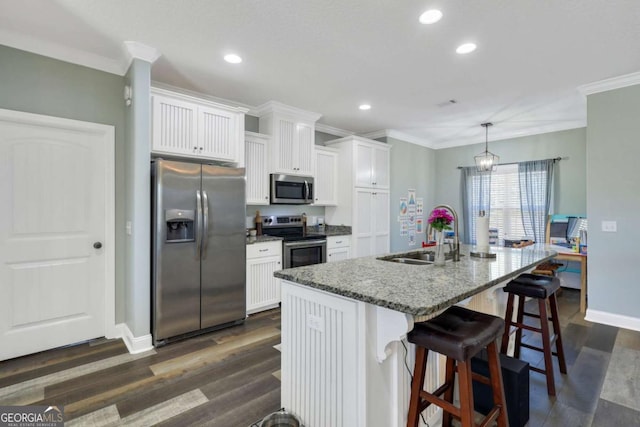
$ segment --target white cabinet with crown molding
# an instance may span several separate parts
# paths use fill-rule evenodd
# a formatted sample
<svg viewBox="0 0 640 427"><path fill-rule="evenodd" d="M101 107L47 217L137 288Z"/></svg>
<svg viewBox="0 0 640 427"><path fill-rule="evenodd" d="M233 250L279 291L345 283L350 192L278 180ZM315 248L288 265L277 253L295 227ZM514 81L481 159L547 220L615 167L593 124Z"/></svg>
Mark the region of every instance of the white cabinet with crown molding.
<svg viewBox="0 0 640 427"><path fill-rule="evenodd" d="M233 162L240 166L244 166L244 114L249 110L245 108L229 106L193 96L152 87L152 139L151 150L154 154Z"/></svg>
<svg viewBox="0 0 640 427"><path fill-rule="evenodd" d="M315 123L321 115L302 110L272 101L257 108L260 132L272 136L270 155L270 173L278 173L312 176L314 175L314 157Z"/></svg>
<svg viewBox="0 0 640 427"><path fill-rule="evenodd" d="M390 195L389 191L390 181L389 165L391 145L356 136L348 137L326 142L327 146L338 149L338 192L337 205L325 207L325 219L327 224L338 225L348 225L352 227L351 256L356 257L377 255L390 252Z"/></svg>

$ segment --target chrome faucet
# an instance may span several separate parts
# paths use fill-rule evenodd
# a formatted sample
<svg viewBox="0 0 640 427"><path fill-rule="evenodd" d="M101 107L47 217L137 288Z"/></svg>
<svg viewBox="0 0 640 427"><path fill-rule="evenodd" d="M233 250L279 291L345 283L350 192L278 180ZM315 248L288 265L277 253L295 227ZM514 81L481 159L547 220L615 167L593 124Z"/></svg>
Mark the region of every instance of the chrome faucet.
<svg viewBox="0 0 640 427"><path fill-rule="evenodd" d="M458 217L457 213L451 206L442 204L443 205L438 205L433 208L429 215L430 216L433 211L437 209L446 209L451 212L454 218L454 231L453 246L450 250L454 262L460 261L460 253L459 234ZM427 236L430 236L431 232L431 224L429 224L427 231Z"/></svg>

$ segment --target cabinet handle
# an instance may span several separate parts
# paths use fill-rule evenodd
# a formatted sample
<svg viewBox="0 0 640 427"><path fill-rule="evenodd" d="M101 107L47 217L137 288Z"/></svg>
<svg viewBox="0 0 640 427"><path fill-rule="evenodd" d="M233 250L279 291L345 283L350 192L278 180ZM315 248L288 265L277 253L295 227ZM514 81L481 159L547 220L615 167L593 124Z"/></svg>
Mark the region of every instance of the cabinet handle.
<svg viewBox="0 0 640 427"><path fill-rule="evenodd" d="M269 249L259 249L259 252L264 252L269 251Z"/></svg>
<svg viewBox="0 0 640 427"><path fill-rule="evenodd" d="M194 152L196 152L198 147L194 146L193 149Z"/></svg>
<svg viewBox="0 0 640 427"><path fill-rule="evenodd" d="M199 150L202 151L203 149L203 147L199 147Z"/></svg>
<svg viewBox="0 0 640 427"><path fill-rule="evenodd" d="M343 242L341 241L336 241L335 244L340 244Z"/></svg>
<svg viewBox="0 0 640 427"><path fill-rule="evenodd" d="M277 264L280 265L281 263L282 262L278 261Z"/></svg>
<svg viewBox="0 0 640 427"><path fill-rule="evenodd" d="M268 196L265 196L265 200L268 200Z"/></svg>

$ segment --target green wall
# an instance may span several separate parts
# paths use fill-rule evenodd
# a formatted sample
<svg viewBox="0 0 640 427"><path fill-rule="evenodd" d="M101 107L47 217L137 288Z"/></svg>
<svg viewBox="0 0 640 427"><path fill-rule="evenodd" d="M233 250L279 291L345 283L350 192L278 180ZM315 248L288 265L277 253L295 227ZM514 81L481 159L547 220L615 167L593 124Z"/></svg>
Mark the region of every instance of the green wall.
<svg viewBox="0 0 640 427"><path fill-rule="evenodd" d="M115 127L115 194L116 198L115 227L116 250L115 254L116 306L116 324L124 321L124 290L125 256L124 244L125 180L124 168L125 126L125 110L123 98L124 82L123 77L52 59L0 45L0 108L111 125Z"/></svg>
<svg viewBox="0 0 640 427"><path fill-rule="evenodd" d="M389 137L378 139L392 146L390 161L391 180L390 203L390 251L397 252L421 247L421 242L425 240L427 214L435 204L436 172L435 164L436 154L434 150ZM416 234L415 239L416 245L409 246L409 237L400 235L400 223L398 221L400 197L407 197L408 189L416 189L416 198L423 198L424 204L424 228L422 233Z"/></svg>
<svg viewBox="0 0 640 427"><path fill-rule="evenodd" d="M590 95L587 99L588 122L587 139L587 213L589 221L588 248L588 319L592 310L631 318L636 329L640 329L640 283L635 267L639 259L640 228L638 224L638 215L640 208L638 161L640 157L640 84L631 87ZM601 221L617 221L617 232L602 232ZM622 320L627 326L630 319Z"/></svg>
<svg viewBox="0 0 640 427"><path fill-rule="evenodd" d="M489 137L489 151L499 155L501 163L507 163L561 157L561 161L556 164L554 194L554 213L584 215L586 211L586 128L575 129L491 142ZM460 171L457 166L470 166L474 164L474 156L484 151L484 143L436 150L436 175L435 202L452 205L462 216L462 205L460 191ZM462 220L460 233L464 234Z"/></svg>

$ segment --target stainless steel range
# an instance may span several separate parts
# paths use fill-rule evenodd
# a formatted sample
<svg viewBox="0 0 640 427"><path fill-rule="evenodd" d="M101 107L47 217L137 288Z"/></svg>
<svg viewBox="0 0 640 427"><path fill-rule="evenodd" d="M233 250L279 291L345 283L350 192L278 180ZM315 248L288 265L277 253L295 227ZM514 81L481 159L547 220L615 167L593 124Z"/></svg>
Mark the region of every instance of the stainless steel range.
<svg viewBox="0 0 640 427"><path fill-rule="evenodd" d="M284 268L290 268L326 262L326 236L321 234L306 234L303 222L303 217L299 215L292 216L267 216L262 218L262 224L263 234L279 237L283 237L283 260Z"/></svg>

